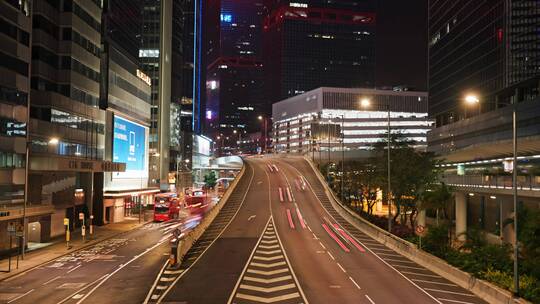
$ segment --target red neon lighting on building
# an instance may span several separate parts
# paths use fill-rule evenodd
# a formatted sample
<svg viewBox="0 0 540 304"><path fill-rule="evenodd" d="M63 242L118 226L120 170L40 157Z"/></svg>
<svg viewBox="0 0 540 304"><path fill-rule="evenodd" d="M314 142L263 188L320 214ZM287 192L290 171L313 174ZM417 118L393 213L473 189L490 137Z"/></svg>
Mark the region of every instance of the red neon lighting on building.
<svg viewBox="0 0 540 304"><path fill-rule="evenodd" d="M375 25L376 13L360 12L356 12L344 10L323 8L302 8L283 6L274 11L264 19L264 29L268 29L268 28L281 23L286 19L295 20L304 20L309 22L318 23L350 24Z"/></svg>
<svg viewBox="0 0 540 304"><path fill-rule="evenodd" d="M502 43L503 41L503 30L504 29L501 28L497 29L497 39L499 43Z"/></svg>
<svg viewBox="0 0 540 304"><path fill-rule="evenodd" d="M263 65L261 61L256 60L247 58L235 57L220 57L207 66L209 71L217 66L227 66L227 68L231 67L242 68L253 68L262 67Z"/></svg>

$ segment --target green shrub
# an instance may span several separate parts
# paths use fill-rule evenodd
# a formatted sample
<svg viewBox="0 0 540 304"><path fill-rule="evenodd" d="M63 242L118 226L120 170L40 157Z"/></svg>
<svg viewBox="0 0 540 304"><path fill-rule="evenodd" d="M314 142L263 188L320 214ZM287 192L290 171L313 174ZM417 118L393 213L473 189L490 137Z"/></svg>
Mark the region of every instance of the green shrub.
<svg viewBox="0 0 540 304"><path fill-rule="evenodd" d="M448 225L442 225L440 226L430 227L427 232L426 236L422 240L422 248L427 251L439 257L444 258L450 249L450 245L448 233Z"/></svg>
<svg viewBox="0 0 540 304"><path fill-rule="evenodd" d="M521 275L519 280L520 284L520 295L524 298L533 302L534 303L540 303L540 281L533 277L528 275ZM514 289L513 276L513 272L504 272L494 269L490 267L486 271L482 272L481 278L493 283L501 287L511 291Z"/></svg>

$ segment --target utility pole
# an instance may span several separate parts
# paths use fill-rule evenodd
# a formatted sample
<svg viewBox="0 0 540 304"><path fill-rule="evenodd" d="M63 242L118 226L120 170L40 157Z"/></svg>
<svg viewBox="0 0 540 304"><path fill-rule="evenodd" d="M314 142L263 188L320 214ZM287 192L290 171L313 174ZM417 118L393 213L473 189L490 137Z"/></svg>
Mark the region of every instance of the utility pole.
<svg viewBox="0 0 540 304"><path fill-rule="evenodd" d="M390 154L391 148L391 135L390 112L390 105L388 99L387 102L386 106L387 110L387 146L387 178L388 182L387 187L388 214L388 231L390 234L392 230L392 226L391 197L391 167L390 169L391 163L391 158Z"/></svg>
<svg viewBox="0 0 540 304"><path fill-rule="evenodd" d="M344 201L344 181L345 177L344 164L344 155L345 151L344 142L344 124L345 116L343 113L342 118L341 134L342 148L342 153L341 172L342 172L341 177L341 199L343 203Z"/></svg>

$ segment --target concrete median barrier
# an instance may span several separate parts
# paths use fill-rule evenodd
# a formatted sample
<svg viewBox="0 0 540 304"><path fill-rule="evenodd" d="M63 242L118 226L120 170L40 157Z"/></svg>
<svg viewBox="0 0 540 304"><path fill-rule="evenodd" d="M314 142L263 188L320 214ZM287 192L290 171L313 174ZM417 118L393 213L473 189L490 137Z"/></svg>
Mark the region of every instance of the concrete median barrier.
<svg viewBox="0 0 540 304"><path fill-rule="evenodd" d="M246 169L245 165L243 165L241 170L222 196L217 204L206 214L204 218L198 226L187 234L179 243L177 247L177 265L180 265L185 255L191 248L196 241L197 241L210 225L219 213L223 207L227 202L231 194L235 189L239 181L243 176Z"/></svg>

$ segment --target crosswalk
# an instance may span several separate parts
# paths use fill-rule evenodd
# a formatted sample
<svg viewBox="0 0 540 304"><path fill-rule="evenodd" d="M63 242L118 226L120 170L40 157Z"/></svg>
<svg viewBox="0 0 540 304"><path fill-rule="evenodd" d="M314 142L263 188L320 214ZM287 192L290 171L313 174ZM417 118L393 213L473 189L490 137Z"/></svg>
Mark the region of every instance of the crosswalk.
<svg viewBox="0 0 540 304"><path fill-rule="evenodd" d="M270 218L242 274L239 279L235 289L232 294L229 303L239 304L248 303L283 303L290 304L307 303L284 251L278 235L274 227L273 219Z"/></svg>

